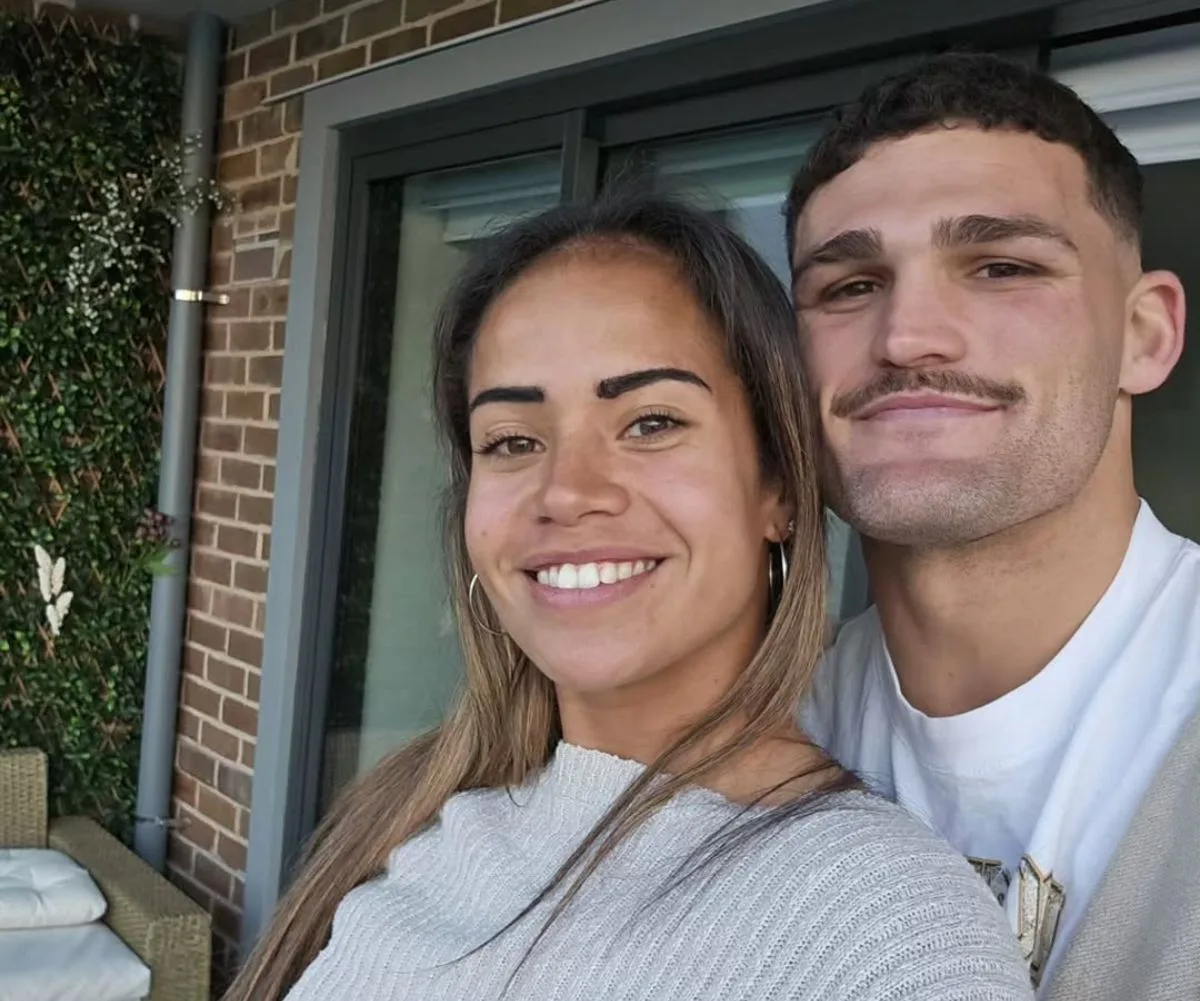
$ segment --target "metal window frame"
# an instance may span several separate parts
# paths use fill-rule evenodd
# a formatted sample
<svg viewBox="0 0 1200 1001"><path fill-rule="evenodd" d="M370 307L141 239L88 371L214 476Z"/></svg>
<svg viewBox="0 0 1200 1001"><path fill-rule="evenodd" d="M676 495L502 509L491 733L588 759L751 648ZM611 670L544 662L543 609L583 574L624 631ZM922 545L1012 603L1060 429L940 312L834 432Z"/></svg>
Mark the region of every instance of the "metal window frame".
<svg viewBox="0 0 1200 1001"><path fill-rule="evenodd" d="M865 73L946 44L968 42L996 48L1030 44L1030 53L1065 32L1113 33L1138 19L1135 5L1115 0L991 0L985 14L960 0L927 0L918 6L881 0L708 0L610 0L325 86L306 94L282 393L259 730L242 927L242 948L252 945L280 896L298 840L311 827L319 756L314 748L329 675L321 676L321 654L331 650L330 585L336 586L349 416L346 401L353 374L361 296L353 284L364 263L368 181L545 148L527 143L552 121L564 153L563 198L590 198L605 146L821 110L853 94ZM1156 17L1186 17L1175 0L1154 0Z"/></svg>

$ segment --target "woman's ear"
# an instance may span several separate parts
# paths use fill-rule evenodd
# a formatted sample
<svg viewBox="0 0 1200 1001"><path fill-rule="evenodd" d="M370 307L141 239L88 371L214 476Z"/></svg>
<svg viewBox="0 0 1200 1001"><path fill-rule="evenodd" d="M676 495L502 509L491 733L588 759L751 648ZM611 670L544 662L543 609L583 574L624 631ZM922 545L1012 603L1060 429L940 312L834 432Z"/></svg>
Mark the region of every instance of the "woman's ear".
<svg viewBox="0 0 1200 1001"><path fill-rule="evenodd" d="M1131 292L1128 302L1126 330L1120 382L1120 388L1133 396L1158 389L1169 376L1182 353L1186 318L1185 293L1180 279L1169 271L1153 271L1143 274Z"/></svg>
<svg viewBox="0 0 1200 1001"><path fill-rule="evenodd" d="M765 512L765 521L764 536L769 543L784 543L794 532L793 505L783 500L781 495L776 494L770 501Z"/></svg>

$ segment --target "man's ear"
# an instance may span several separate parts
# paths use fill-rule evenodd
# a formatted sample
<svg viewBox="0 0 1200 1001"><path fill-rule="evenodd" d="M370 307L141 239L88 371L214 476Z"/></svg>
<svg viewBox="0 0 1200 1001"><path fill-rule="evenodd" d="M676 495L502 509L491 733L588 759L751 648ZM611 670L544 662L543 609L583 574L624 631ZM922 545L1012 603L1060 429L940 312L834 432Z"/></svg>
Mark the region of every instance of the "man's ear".
<svg viewBox="0 0 1200 1001"><path fill-rule="evenodd" d="M1153 271L1143 274L1130 293L1127 303L1127 317L1120 387L1125 392L1136 395L1152 391L1165 383L1183 351L1186 316L1185 293L1180 279L1170 271Z"/></svg>

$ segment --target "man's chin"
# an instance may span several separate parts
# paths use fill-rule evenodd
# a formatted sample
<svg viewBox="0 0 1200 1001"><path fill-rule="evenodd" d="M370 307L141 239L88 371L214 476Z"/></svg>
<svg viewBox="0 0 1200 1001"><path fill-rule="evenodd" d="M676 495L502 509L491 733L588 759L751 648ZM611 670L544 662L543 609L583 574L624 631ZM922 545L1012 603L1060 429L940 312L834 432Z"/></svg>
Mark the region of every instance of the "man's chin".
<svg viewBox="0 0 1200 1001"><path fill-rule="evenodd" d="M1005 507L982 493L979 482L968 483L956 478L923 477L905 481L875 484L871 489L856 488L847 491L840 497L835 512L867 539L893 545L918 548L945 548L966 545L991 535L1003 527L996 519Z"/></svg>

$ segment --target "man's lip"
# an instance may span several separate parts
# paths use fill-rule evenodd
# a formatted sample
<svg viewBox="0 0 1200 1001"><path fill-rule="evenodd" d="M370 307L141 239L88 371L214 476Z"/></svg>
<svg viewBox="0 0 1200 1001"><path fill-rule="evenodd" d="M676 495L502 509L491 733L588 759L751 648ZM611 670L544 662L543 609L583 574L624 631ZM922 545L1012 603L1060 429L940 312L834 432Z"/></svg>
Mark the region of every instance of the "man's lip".
<svg viewBox="0 0 1200 1001"><path fill-rule="evenodd" d="M646 561L660 562L665 558L642 549L626 548L607 548L575 551L554 551L537 554L522 562L522 569L529 574L537 571L567 564L579 565L594 563L616 563Z"/></svg>
<svg viewBox="0 0 1200 1001"><path fill-rule="evenodd" d="M856 420L867 420L884 413L907 410L926 410L930 409L957 410L972 412L987 412L999 409L1001 405L997 403L954 396L924 393L926 394L901 394L885 397L857 411L853 416Z"/></svg>

